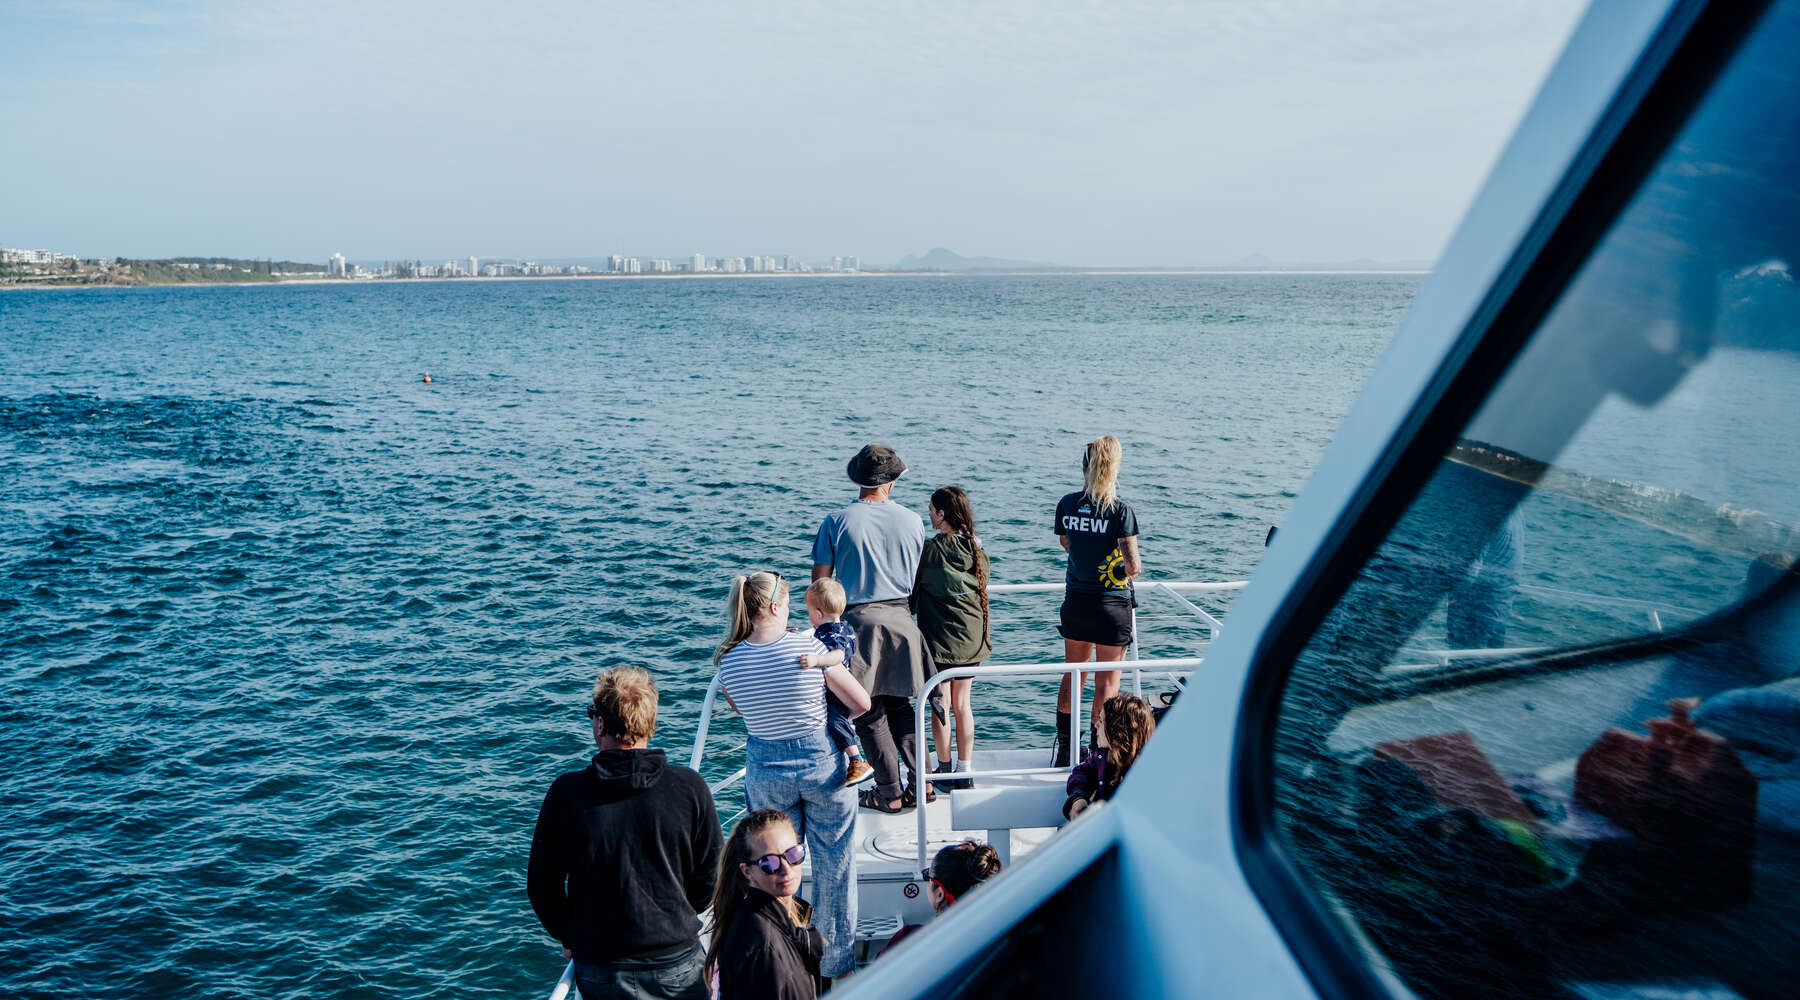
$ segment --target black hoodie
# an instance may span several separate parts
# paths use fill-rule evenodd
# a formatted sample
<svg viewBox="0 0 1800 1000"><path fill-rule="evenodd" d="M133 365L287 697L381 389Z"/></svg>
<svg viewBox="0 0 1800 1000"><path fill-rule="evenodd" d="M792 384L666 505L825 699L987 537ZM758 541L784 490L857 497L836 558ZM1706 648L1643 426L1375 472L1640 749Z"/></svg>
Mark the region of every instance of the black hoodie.
<svg viewBox="0 0 1800 1000"><path fill-rule="evenodd" d="M545 929L585 964L605 964L624 957L656 954L694 945L699 935L697 912L709 905L723 839L712 799L704 780L690 768L669 765L661 749L601 750L587 769L563 774L551 785L540 810L530 852L527 885L530 901Z"/></svg>

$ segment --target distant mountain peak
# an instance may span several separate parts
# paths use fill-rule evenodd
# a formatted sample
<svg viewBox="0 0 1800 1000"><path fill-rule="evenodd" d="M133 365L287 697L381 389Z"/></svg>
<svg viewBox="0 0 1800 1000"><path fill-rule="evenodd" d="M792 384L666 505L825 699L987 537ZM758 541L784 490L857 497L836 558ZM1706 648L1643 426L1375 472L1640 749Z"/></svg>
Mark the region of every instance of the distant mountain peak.
<svg viewBox="0 0 1800 1000"><path fill-rule="evenodd" d="M1027 271L1068 270L1063 266L1048 262L1007 259L992 257L966 257L944 247L934 247L923 255L904 257L893 269L900 271L934 271L955 272L978 271Z"/></svg>

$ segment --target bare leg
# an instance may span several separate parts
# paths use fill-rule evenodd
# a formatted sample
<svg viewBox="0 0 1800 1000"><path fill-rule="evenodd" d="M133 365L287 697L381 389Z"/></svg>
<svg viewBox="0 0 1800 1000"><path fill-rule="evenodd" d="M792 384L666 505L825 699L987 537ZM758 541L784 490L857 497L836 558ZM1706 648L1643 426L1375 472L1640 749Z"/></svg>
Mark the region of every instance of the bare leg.
<svg viewBox="0 0 1800 1000"><path fill-rule="evenodd" d="M1107 746L1104 728L1100 723L1105 702L1119 692L1121 681L1121 670L1095 671L1095 692L1091 721L1094 727L1097 746ZM1100 662L1116 662L1123 661L1127 647L1119 646L1096 645L1096 659Z"/></svg>
<svg viewBox="0 0 1800 1000"><path fill-rule="evenodd" d="M949 736L945 722L941 720L935 711L928 707L927 711L929 715L930 731L938 762L942 764L949 764L951 748L949 742ZM953 685L957 682L952 680L949 684Z"/></svg>
<svg viewBox="0 0 1800 1000"><path fill-rule="evenodd" d="M958 760L971 760L974 738L974 726L972 713L971 692L972 678L951 680L951 696L952 708L955 719L955 741Z"/></svg>
<svg viewBox="0 0 1800 1000"><path fill-rule="evenodd" d="M1084 663L1091 659L1095 646L1091 643L1065 639L1065 663ZM1064 675L1059 689L1056 711L1066 713L1072 710L1071 681L1069 675ZM1085 685L1085 675L1076 673L1076 684Z"/></svg>

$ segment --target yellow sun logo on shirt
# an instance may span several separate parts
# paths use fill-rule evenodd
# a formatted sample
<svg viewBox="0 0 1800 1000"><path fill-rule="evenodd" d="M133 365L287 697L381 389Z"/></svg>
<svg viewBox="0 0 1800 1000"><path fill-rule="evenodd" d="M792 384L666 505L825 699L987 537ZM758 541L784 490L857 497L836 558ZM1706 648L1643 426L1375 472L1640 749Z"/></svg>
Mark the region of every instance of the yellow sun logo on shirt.
<svg viewBox="0 0 1800 1000"><path fill-rule="evenodd" d="M1124 560L1122 555L1115 547L1102 563L1099 569L1099 582L1108 588L1119 589L1126 587L1129 581L1129 577L1123 569Z"/></svg>

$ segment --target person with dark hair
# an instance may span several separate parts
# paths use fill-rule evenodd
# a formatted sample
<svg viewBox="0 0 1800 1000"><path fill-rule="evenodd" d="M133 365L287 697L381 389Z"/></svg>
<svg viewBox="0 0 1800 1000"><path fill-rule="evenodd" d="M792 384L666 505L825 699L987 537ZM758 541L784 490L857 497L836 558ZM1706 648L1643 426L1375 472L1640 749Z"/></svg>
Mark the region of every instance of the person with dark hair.
<svg viewBox="0 0 1800 1000"><path fill-rule="evenodd" d="M812 580L835 576L847 594L843 620L855 630L857 642L850 666L852 674L870 695L873 706L855 721L855 728L874 772L875 784L858 796L859 806L895 814L916 803L917 797L936 798L929 784L922 790L907 787L907 776L915 771L917 760L911 702L934 671L932 656L907 607L924 540L923 522L917 515L890 499L893 486L907 467L890 446L869 443L848 462L847 477L860 488L857 500L827 516L814 536Z"/></svg>
<svg viewBox="0 0 1800 1000"><path fill-rule="evenodd" d="M971 838L940 849L934 857L931 866L920 873L921 880L926 883L929 901L935 913L941 913L1001 871L1002 865L998 853L992 846ZM890 940L883 954L924 925L910 924L902 927Z"/></svg>
<svg viewBox="0 0 1800 1000"><path fill-rule="evenodd" d="M1105 435L1086 444L1082 461L1084 489L1065 495L1057 505L1053 528L1067 556L1066 593L1059 615L1059 632L1064 640L1066 663L1086 663L1092 658L1102 664L1123 660L1133 639L1134 579L1143 570L1138 545L1139 528L1135 512L1116 492L1123 447L1114 435ZM1074 698L1080 697L1084 675L1064 676L1058 694L1053 766L1066 767L1074 754L1069 733ZM1096 721L1105 703L1120 688L1120 669L1096 670L1093 717Z"/></svg>
<svg viewBox="0 0 1800 1000"><path fill-rule="evenodd" d="M811 923L812 907L797 895L801 880L799 868L807 855L786 812L762 808L746 815L734 828L720 858L713 900L713 925L704 967L717 973L720 1000L740 998L774 998L778 1000L808 1000L820 991L820 963L826 943Z"/></svg>
<svg viewBox="0 0 1800 1000"><path fill-rule="evenodd" d="M587 710L598 751L588 769L561 775L551 786L540 809L528 860L527 889L531 903L545 930L562 944L564 958L573 959L576 983L584 1000L611 998L705 998L697 912L705 907L713 891L722 837L711 794L704 780L691 769L667 763L664 751L645 747L656 726L657 691L647 670L623 666L599 674Z"/></svg>
<svg viewBox="0 0 1800 1000"><path fill-rule="evenodd" d="M1156 725L1151 708L1145 699L1131 694L1117 694L1108 699L1102 709L1099 727L1104 745L1093 750L1071 773L1066 786L1068 795L1063 808L1064 816L1073 820L1093 802L1109 799L1115 792L1153 733Z"/></svg>
<svg viewBox="0 0 1800 1000"><path fill-rule="evenodd" d="M976 534L972 506L964 489L948 485L932 493L929 510L931 525L938 533L925 543L909 601L938 670L978 665L991 654L988 590L989 560ZM950 761L951 745L941 732L937 732L937 774L970 771L974 734L971 695L972 678L948 680L950 715L954 718L956 761ZM973 781L964 777L938 783L946 789L972 789Z"/></svg>

